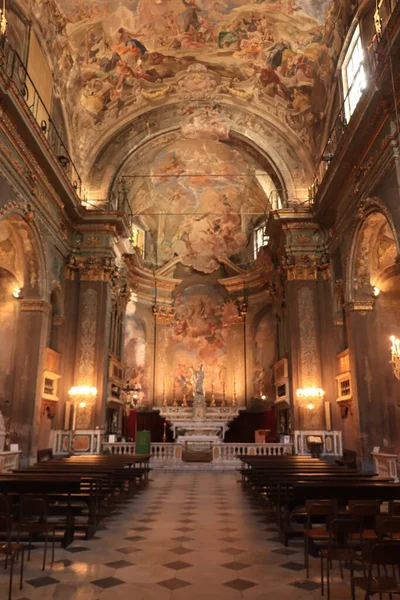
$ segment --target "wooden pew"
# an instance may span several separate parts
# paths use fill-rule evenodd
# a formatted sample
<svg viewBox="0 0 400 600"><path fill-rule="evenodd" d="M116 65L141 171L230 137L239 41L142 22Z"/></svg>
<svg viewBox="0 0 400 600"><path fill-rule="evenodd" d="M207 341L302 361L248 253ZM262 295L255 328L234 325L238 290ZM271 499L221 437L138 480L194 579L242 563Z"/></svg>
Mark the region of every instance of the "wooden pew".
<svg viewBox="0 0 400 600"><path fill-rule="evenodd" d="M58 459L42 462L27 468L16 471L20 475L30 476L34 474L49 476L55 475L60 476L79 476L85 478L95 478L97 482L96 493L94 494L89 490L81 490L80 494L73 497L75 511L79 511L79 506L82 502L86 503L88 510L88 519L82 523L76 523L76 528L85 529L87 539L94 534L100 520L112 511L116 504L126 497L131 497L140 486L148 483L149 465L150 455L127 455L121 456L93 455L84 457L78 456Z"/></svg>
<svg viewBox="0 0 400 600"><path fill-rule="evenodd" d="M6 494L10 499L10 506L18 507L21 496L29 495L42 496L48 499L49 507L49 516L65 517L65 524L57 521L59 528L63 531L62 546L66 547L73 541L75 529L74 512L72 507L73 497L82 493L82 487L92 486L94 492L95 481L83 481L81 477L72 475L68 476L65 475L57 476L53 474L51 477L45 474L33 474L27 475L6 473L0 475L0 493ZM61 505L63 510L58 510ZM57 506L57 510L53 509Z"/></svg>
<svg viewBox="0 0 400 600"><path fill-rule="evenodd" d="M390 478L383 480L372 474L364 474L352 469L315 459L311 462L307 460L285 459L264 457L260 458L246 457L241 461L246 465L241 471L244 484L250 492L267 502L271 512L276 515L281 540L286 544L289 535L293 533L290 520L294 517L305 516L304 507L306 500L316 498L335 498L345 506L349 499L369 497L384 500L396 498L400 488L397 484L392 484Z"/></svg>

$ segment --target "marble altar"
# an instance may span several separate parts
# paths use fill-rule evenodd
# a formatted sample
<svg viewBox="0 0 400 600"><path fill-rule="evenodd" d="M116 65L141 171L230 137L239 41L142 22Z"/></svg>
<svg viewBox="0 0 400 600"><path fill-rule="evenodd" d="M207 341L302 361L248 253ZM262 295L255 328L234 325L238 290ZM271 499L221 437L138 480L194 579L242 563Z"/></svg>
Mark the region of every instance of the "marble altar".
<svg viewBox="0 0 400 600"><path fill-rule="evenodd" d="M193 378L192 382L194 393L192 406L172 406L168 405L160 407L155 407L155 409L160 410L160 415L166 419L171 425L173 433L174 439L182 443L187 441L194 442L208 442L221 443L224 439L225 434L231 421L239 414L238 408L233 406L207 406L204 391L204 381L205 375L201 364L199 369L195 370L192 366Z"/></svg>
<svg viewBox="0 0 400 600"><path fill-rule="evenodd" d="M196 399L196 395L192 406L170 406L158 407L155 409L160 410L160 415L166 419L171 425L173 433L175 439L179 438L181 442L190 438L193 442L195 437L199 441L212 441L214 440L219 443L223 440L226 432L229 428L230 423L239 413L239 408L230 406L224 407L217 407L207 406L204 397Z"/></svg>

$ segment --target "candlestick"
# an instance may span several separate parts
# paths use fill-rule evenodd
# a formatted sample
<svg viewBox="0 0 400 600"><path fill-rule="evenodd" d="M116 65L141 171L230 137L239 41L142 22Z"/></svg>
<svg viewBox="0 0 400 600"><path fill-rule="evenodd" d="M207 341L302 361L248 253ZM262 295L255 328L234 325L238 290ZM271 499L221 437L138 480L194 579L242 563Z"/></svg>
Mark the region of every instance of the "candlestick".
<svg viewBox="0 0 400 600"><path fill-rule="evenodd" d="M176 383L174 379L173 390L173 404L171 404L175 407L177 406L176 395L176 386L175 388Z"/></svg>
<svg viewBox="0 0 400 600"><path fill-rule="evenodd" d="M166 429L167 425L165 421L164 420L163 431L163 443L167 442L166 441Z"/></svg>
<svg viewBox="0 0 400 600"><path fill-rule="evenodd" d="M212 407L216 406L214 390L214 385L212 382L211 391L211 405Z"/></svg>
<svg viewBox="0 0 400 600"><path fill-rule="evenodd" d="M163 390L162 401L162 405L165 406L167 405L166 397L165 380L163 382Z"/></svg>
<svg viewBox="0 0 400 600"><path fill-rule="evenodd" d="M185 382L183 390L183 399L182 406L187 407L187 387Z"/></svg>

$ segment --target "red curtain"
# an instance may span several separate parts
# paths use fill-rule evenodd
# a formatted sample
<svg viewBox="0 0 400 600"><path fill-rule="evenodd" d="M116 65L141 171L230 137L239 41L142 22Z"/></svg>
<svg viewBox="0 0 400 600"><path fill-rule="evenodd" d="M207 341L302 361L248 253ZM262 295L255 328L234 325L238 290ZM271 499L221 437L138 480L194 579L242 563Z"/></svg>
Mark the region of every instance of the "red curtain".
<svg viewBox="0 0 400 600"><path fill-rule="evenodd" d="M274 409L268 409L264 411L263 420L263 428L270 430L267 441L272 441L276 439L277 431L276 414Z"/></svg>
<svg viewBox="0 0 400 600"><path fill-rule="evenodd" d="M134 409L130 409L128 419L128 437L134 441L136 440L136 423L137 419L136 410Z"/></svg>

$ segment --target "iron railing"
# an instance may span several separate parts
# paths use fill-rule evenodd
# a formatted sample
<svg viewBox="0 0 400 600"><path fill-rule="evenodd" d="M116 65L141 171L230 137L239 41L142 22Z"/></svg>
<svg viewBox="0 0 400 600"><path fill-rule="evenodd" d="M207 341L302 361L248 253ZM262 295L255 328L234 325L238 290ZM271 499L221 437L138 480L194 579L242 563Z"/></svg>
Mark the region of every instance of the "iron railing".
<svg viewBox="0 0 400 600"><path fill-rule="evenodd" d="M40 132L45 139L66 176L69 180L79 198L82 198L82 181L78 171L58 130L41 96L28 72L26 67L19 55L13 48L8 41L6 36L2 35L0 39L0 49L2 66L8 76L12 81L31 112L38 125Z"/></svg>

